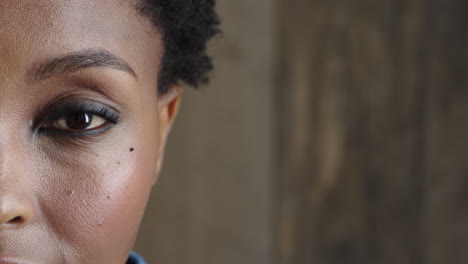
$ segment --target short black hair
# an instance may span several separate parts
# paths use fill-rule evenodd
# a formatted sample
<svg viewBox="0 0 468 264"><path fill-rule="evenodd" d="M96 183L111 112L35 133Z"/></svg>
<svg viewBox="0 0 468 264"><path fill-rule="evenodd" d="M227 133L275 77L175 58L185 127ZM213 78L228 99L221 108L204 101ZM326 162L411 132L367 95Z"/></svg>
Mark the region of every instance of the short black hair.
<svg viewBox="0 0 468 264"><path fill-rule="evenodd" d="M179 82L183 82L193 87L197 87L201 84L208 82L208 72L213 69L212 58L206 54L207 42L219 32L219 18L215 10L215 0L139 0L140 2L138 7L142 13L150 18L153 23L160 31L162 35L163 47L163 54L159 73L158 89L159 93L166 93L170 86Z"/></svg>

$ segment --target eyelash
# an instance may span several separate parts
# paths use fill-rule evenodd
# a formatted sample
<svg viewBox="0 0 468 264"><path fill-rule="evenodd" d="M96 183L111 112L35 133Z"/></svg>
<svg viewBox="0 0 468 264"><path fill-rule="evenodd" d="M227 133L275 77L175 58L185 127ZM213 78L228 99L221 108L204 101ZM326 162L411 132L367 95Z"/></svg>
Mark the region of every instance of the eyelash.
<svg viewBox="0 0 468 264"><path fill-rule="evenodd" d="M103 133L119 122L119 113L110 107L93 101L82 101L80 102L63 102L53 106L41 117L37 127L37 132L41 135L57 137L61 136L78 137L87 137L101 134ZM76 131L68 131L55 128L49 125L66 116L75 113L82 113L103 118L108 124L95 129Z"/></svg>

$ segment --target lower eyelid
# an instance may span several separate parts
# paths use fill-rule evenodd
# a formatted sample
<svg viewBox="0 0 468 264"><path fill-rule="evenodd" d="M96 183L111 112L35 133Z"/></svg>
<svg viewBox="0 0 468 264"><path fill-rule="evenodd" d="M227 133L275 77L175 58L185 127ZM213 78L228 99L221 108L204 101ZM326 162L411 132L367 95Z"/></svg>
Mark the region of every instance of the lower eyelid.
<svg viewBox="0 0 468 264"><path fill-rule="evenodd" d="M77 131L70 131L51 128L46 128L42 130L38 132L46 136L55 137L74 137L81 138L98 136L103 134L116 125L114 124L106 121L107 125L101 127L96 129L91 130Z"/></svg>

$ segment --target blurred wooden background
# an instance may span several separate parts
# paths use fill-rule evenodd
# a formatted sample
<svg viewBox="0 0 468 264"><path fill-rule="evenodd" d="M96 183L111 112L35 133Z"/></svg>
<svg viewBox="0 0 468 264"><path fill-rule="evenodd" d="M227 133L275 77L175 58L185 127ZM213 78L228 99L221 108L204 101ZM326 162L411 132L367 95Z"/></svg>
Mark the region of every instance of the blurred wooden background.
<svg viewBox="0 0 468 264"><path fill-rule="evenodd" d="M224 35L214 42L213 49L217 65L212 84L201 91L187 93L180 118L170 141L164 172L154 194L136 247L151 263L170 264L375 264L468 264L468 32L468 0L220 0L218 5L224 24Z"/></svg>
<svg viewBox="0 0 468 264"><path fill-rule="evenodd" d="M364 264L386 263L391 264L441 264L468 263L468 16L468 0L281 0L279 5L281 32L277 101L281 105L279 126L281 147L277 157L280 167L278 200L280 204L279 221L280 232L278 242L281 264Z"/></svg>

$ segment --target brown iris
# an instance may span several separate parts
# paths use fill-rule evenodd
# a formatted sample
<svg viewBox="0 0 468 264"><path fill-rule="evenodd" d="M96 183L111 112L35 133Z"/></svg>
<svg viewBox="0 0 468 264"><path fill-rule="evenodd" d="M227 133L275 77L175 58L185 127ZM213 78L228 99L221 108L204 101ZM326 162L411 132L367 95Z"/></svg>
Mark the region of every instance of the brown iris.
<svg viewBox="0 0 468 264"><path fill-rule="evenodd" d="M93 115L86 113L81 112L83 113L71 113L67 115L64 117L67 128L75 130L82 130L88 128L92 123L93 119Z"/></svg>

